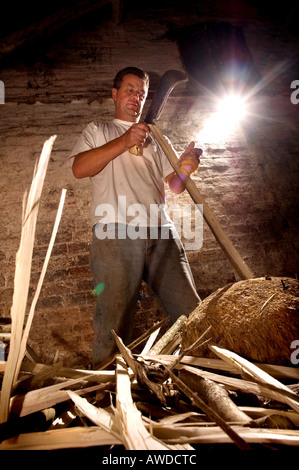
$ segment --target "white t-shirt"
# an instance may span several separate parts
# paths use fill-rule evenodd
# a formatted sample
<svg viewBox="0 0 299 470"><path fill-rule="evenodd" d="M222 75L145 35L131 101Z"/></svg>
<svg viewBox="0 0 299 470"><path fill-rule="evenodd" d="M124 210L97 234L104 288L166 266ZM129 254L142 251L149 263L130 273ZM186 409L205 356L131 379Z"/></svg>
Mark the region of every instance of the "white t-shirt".
<svg viewBox="0 0 299 470"><path fill-rule="evenodd" d="M128 150L112 160L97 174L91 177L92 189L91 220L92 226L99 222L106 223L117 223L128 224L137 217L140 226L162 226L172 223L165 210L164 178L174 171L170 163L157 142L150 135L143 149L143 156L134 156ZM115 119L109 122L90 122L82 133L71 153L71 158L81 152L99 147L123 134L133 123Z"/></svg>

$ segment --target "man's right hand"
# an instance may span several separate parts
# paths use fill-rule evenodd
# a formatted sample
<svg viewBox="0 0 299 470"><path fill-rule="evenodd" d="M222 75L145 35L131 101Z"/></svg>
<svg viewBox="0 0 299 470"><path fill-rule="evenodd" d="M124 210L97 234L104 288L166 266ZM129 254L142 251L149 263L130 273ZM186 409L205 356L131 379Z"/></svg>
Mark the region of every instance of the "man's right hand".
<svg viewBox="0 0 299 470"><path fill-rule="evenodd" d="M150 131L149 127L144 123L134 123L123 135L124 144L127 151L128 150L134 146L142 146L145 142L147 138Z"/></svg>

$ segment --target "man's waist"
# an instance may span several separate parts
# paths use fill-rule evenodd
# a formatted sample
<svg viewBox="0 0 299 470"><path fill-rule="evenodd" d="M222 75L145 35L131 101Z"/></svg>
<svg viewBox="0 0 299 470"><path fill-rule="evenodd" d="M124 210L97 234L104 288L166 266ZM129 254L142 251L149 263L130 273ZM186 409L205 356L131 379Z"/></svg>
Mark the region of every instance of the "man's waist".
<svg viewBox="0 0 299 470"><path fill-rule="evenodd" d="M136 225L144 227L163 226L167 225L172 222L167 212L167 207L165 203L148 203L150 204L134 203L130 204L125 196L120 196L115 203L102 203L93 208L94 213L93 222L100 222L103 224L113 224Z"/></svg>
<svg viewBox="0 0 299 470"><path fill-rule="evenodd" d="M129 224L119 223L106 223L97 222L93 227L93 231L98 239L128 239L160 239L179 238L173 223L170 219L169 223L162 226L143 226L127 223Z"/></svg>

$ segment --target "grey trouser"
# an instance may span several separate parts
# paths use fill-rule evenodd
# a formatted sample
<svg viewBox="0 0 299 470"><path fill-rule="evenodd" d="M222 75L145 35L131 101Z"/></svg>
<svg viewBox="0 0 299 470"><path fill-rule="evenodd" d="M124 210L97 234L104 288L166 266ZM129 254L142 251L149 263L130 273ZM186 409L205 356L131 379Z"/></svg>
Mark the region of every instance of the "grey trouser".
<svg viewBox="0 0 299 470"><path fill-rule="evenodd" d="M93 358L95 368L117 350L114 339L110 332L114 330L126 345L131 341L132 335L135 310L140 291L141 282L145 281L159 300L167 315L173 323L181 315L187 315L193 311L200 302L186 255L180 239L171 232L167 239L161 239L160 232L158 239L143 238L131 239L98 239L94 228L90 252L90 266L92 273L95 287L101 284L102 288L98 296L94 316L93 324L95 337L94 339Z"/></svg>

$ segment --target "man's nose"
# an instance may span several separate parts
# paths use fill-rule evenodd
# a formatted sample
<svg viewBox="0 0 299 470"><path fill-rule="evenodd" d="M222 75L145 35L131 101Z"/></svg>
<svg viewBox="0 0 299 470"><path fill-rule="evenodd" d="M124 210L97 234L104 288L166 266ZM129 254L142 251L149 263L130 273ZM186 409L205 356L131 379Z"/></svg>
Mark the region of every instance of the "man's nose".
<svg viewBox="0 0 299 470"><path fill-rule="evenodd" d="M133 94L133 98L139 101L140 101L141 97L141 96L138 91L134 91Z"/></svg>

